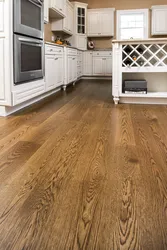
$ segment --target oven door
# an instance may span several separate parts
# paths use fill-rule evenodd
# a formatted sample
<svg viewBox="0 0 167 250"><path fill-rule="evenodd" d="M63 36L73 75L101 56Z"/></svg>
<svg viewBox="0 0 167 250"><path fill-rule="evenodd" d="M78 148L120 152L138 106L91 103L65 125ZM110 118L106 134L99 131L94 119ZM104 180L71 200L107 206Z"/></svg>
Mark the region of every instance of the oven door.
<svg viewBox="0 0 167 250"><path fill-rule="evenodd" d="M16 35L14 35L14 80L15 84L20 84L25 82L30 81L44 77L44 44L42 40L22 36Z"/></svg>
<svg viewBox="0 0 167 250"><path fill-rule="evenodd" d="M44 0L14 0L14 32L17 33L38 38L43 39L44 27Z"/></svg>

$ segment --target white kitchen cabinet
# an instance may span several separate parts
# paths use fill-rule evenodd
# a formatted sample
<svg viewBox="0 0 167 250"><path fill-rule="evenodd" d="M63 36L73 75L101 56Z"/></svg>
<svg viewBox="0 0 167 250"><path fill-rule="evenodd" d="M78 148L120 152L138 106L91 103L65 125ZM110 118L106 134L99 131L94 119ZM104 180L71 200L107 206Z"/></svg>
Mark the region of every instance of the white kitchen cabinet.
<svg viewBox="0 0 167 250"><path fill-rule="evenodd" d="M58 56L55 58L56 62L56 75L57 73L56 81L56 87L59 87L63 85L64 81L64 65L63 67L64 63L64 58L62 56Z"/></svg>
<svg viewBox="0 0 167 250"><path fill-rule="evenodd" d="M83 3L75 2L73 2L74 10L74 20L73 24L74 30L73 35L70 39L71 44L75 47L82 50L86 50L87 48L87 4Z"/></svg>
<svg viewBox="0 0 167 250"><path fill-rule="evenodd" d="M105 76L111 76L112 74L112 58L106 57L105 60L104 72Z"/></svg>
<svg viewBox="0 0 167 250"><path fill-rule="evenodd" d="M66 21L67 25L66 25L68 30L73 34L73 29L74 15L74 9L72 4L68 1L67 8L67 17Z"/></svg>
<svg viewBox="0 0 167 250"><path fill-rule="evenodd" d="M84 51L83 54L83 75L88 76L92 75L93 73L93 52L89 51Z"/></svg>
<svg viewBox="0 0 167 250"><path fill-rule="evenodd" d="M53 55L46 55L45 58L45 78L46 86L46 90L50 90L55 88L55 81L56 75L55 71L56 73L55 68L55 56Z"/></svg>
<svg viewBox="0 0 167 250"><path fill-rule="evenodd" d="M99 12L92 11L88 10L88 36L93 35L91 36L96 36L100 35L100 34L99 27L100 29L99 25L98 25L100 21L99 20Z"/></svg>
<svg viewBox="0 0 167 250"><path fill-rule="evenodd" d="M65 91L68 84L73 83L77 80L77 50L72 48L64 48L64 72L65 72L63 88L64 90Z"/></svg>
<svg viewBox="0 0 167 250"><path fill-rule="evenodd" d="M167 35L167 5L163 5L165 6L153 6L152 9L152 35Z"/></svg>
<svg viewBox="0 0 167 250"><path fill-rule="evenodd" d="M44 22L47 23L49 22L49 0L44 0Z"/></svg>
<svg viewBox="0 0 167 250"><path fill-rule="evenodd" d="M98 76L103 75L104 75L104 58L100 57L94 57L93 60L93 75L98 75L96 76L100 75Z"/></svg>
<svg viewBox="0 0 167 250"><path fill-rule="evenodd" d="M63 58L62 56L54 55L46 55L45 58L45 75L46 87L46 91L48 91L55 88L60 86L63 85Z"/></svg>
<svg viewBox="0 0 167 250"><path fill-rule="evenodd" d="M87 48L87 36L85 35L78 35L76 36L77 40L77 48L81 50L86 50Z"/></svg>
<svg viewBox="0 0 167 250"><path fill-rule="evenodd" d="M50 6L49 4L50 11L49 9L50 15L50 17L53 18L60 18L65 17L65 12L66 0L50 0Z"/></svg>
<svg viewBox="0 0 167 250"><path fill-rule="evenodd" d="M68 67L67 65L68 69L67 68L68 75L68 84L77 80L77 56L68 56L67 61Z"/></svg>
<svg viewBox="0 0 167 250"><path fill-rule="evenodd" d="M83 73L83 52L78 50L77 53L77 78L78 78L82 77Z"/></svg>
<svg viewBox="0 0 167 250"><path fill-rule="evenodd" d="M96 76L111 76L112 74L112 52L110 51L94 51L93 54L93 75Z"/></svg>
<svg viewBox="0 0 167 250"><path fill-rule="evenodd" d="M5 100L5 73L4 69L5 67L4 68L5 64L5 59L4 54L5 50L4 49L4 45L5 39L1 38L0 39L0 53L1 57L0 64L0 103Z"/></svg>
<svg viewBox="0 0 167 250"><path fill-rule="evenodd" d="M91 51L84 51L83 54L83 75L88 76L92 76L93 74L93 52Z"/></svg>
<svg viewBox="0 0 167 250"><path fill-rule="evenodd" d="M46 45L45 48L45 77L46 87L46 91L62 86L64 82L64 70L63 63L64 65L64 60L63 56L64 56L62 48L55 46Z"/></svg>
<svg viewBox="0 0 167 250"><path fill-rule="evenodd" d="M53 19L51 25L52 32L53 31L63 31L63 32L68 34L71 35L73 34L73 5L68 1L66 1L65 9L65 13L66 17L65 18Z"/></svg>
<svg viewBox="0 0 167 250"><path fill-rule="evenodd" d="M11 45L13 41L12 32L12 21L13 21L11 13L9 10L12 9L12 2L10 1L1 0L0 3L0 105L5 105L7 105L11 106L12 102L12 98L11 89L13 77L13 65L12 54ZM0 107L1 110L1 106Z"/></svg>
<svg viewBox="0 0 167 250"><path fill-rule="evenodd" d="M106 8L108 9L89 9L88 12L88 29L87 33L88 37L99 37L97 36L103 37L114 36L114 13L115 9L111 8Z"/></svg>

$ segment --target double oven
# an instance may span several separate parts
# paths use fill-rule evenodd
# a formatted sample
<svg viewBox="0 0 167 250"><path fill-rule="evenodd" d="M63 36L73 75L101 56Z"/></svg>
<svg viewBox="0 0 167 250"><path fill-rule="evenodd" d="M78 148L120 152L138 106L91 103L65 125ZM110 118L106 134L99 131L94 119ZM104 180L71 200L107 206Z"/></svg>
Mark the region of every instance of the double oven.
<svg viewBox="0 0 167 250"><path fill-rule="evenodd" d="M14 83L19 84L43 78L44 74L44 14L44 0L13 0L13 8L14 26L13 30L14 32L13 37L14 35L14 49L13 53L14 57Z"/></svg>

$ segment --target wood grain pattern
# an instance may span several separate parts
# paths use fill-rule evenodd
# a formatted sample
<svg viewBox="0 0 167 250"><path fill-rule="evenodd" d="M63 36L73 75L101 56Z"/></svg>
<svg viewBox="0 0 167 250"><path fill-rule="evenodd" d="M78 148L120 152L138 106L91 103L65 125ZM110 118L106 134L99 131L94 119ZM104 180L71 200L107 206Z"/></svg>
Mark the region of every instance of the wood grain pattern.
<svg viewBox="0 0 167 250"><path fill-rule="evenodd" d="M82 81L73 88L68 88L67 93L61 92L8 118L0 118L0 250L23 250L78 249L147 250L167 250L167 137L166 133L167 121L167 106L127 105L120 105L116 107L112 102L110 90L110 81Z"/></svg>

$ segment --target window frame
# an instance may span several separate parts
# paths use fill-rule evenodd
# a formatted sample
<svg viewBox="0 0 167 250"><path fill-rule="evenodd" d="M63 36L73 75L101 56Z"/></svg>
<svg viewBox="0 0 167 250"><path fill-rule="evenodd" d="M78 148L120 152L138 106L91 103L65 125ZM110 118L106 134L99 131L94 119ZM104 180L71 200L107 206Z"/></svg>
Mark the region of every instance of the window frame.
<svg viewBox="0 0 167 250"><path fill-rule="evenodd" d="M144 38L140 38L138 39L145 40L143 39L148 39L149 35L149 10L147 9L133 9L129 10L117 10L117 30L116 34L117 36L117 40L131 40L129 39L121 39L120 34L121 36L121 26L120 28L121 22L121 15L132 14L132 15L135 14L144 14ZM132 39L135 40L139 40L137 39Z"/></svg>

